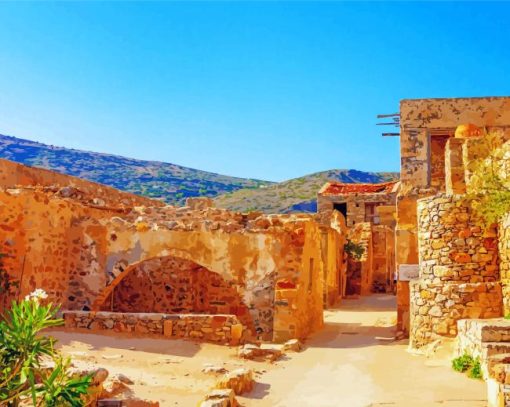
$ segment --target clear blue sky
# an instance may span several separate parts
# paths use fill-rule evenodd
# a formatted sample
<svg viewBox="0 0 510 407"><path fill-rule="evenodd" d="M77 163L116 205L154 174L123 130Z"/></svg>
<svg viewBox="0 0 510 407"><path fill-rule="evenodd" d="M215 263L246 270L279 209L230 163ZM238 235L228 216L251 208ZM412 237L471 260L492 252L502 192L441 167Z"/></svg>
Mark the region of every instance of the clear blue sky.
<svg viewBox="0 0 510 407"><path fill-rule="evenodd" d="M354 168L362 170L399 170L398 138L381 138L381 128L376 126L375 114L397 112L400 98L510 95L510 2L427 3L267 2L114 2L0 3L0 132L56 145L176 163L219 173L273 180L281 180L332 168Z"/></svg>

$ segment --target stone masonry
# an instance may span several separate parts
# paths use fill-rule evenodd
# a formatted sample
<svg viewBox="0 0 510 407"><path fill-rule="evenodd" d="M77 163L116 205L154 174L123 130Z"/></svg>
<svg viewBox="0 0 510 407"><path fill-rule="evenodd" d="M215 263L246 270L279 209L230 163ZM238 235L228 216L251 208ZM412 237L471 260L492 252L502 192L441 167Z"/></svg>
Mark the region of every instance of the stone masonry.
<svg viewBox="0 0 510 407"><path fill-rule="evenodd" d="M498 262L497 236L495 228L484 230L472 212L469 202L463 196L440 194L433 197L418 200L418 229L420 264L420 278L411 282L411 327L410 344L414 347L419 347L440 336L454 337L457 333L457 320L467 318L490 318L502 316L502 298Z"/></svg>

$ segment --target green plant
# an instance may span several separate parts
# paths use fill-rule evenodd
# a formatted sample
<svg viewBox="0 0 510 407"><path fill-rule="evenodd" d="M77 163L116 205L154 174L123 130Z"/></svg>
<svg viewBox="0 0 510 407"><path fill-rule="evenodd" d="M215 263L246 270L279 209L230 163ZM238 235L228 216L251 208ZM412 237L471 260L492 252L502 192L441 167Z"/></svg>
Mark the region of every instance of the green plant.
<svg viewBox="0 0 510 407"><path fill-rule="evenodd" d="M73 378L69 373L69 361L61 357L54 349L54 340L47 336L41 335L41 331L47 328L61 325L63 321L55 317L59 309L51 304L42 305L41 301L47 297L43 290L37 290L19 303L13 302L11 309L7 311L0 324L0 405L18 406L22 400L31 400L34 406L46 406L50 407L65 406L83 406L81 396L86 393L90 383L90 377L79 377ZM49 360L55 365L52 369L44 366Z"/></svg>
<svg viewBox="0 0 510 407"><path fill-rule="evenodd" d="M470 354L465 353L465 354L452 360L452 367L455 371L463 373L467 372L468 377L475 379L482 379L482 373L481 364L479 358L473 358Z"/></svg>
<svg viewBox="0 0 510 407"><path fill-rule="evenodd" d="M453 359L452 362L452 367L455 371L463 373L470 369L473 365L474 361L473 357L467 354L465 354L461 356Z"/></svg>
<svg viewBox="0 0 510 407"><path fill-rule="evenodd" d="M365 250L363 246L352 241L348 239L344 246L344 250L348 255L351 259L357 260L361 259L363 255Z"/></svg>
<svg viewBox="0 0 510 407"><path fill-rule="evenodd" d="M484 139L486 151L488 155L484 158L474 160L468 164L468 168L471 172L470 183L470 193L468 196L471 200L471 205L480 218L482 224L486 227L496 223L500 220L502 216L510 212L510 143L502 144L500 138L497 134L486 134Z"/></svg>
<svg viewBox="0 0 510 407"><path fill-rule="evenodd" d="M473 364L469 370L468 373L468 377L475 379L482 379L483 377L481 368L481 364L478 358L474 360Z"/></svg>

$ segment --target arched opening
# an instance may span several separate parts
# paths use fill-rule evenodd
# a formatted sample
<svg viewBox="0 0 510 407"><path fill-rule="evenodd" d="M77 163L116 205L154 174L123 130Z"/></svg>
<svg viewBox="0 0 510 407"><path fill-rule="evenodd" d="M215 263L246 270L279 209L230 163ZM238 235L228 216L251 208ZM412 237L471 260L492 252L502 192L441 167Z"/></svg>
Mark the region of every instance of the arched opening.
<svg viewBox="0 0 510 407"><path fill-rule="evenodd" d="M130 266L110 284L105 291L104 300L96 307L105 311L139 313L192 314L231 314L236 315L242 324L253 331L253 322L248 309L238 292L234 282L225 280L222 276L190 260L174 256L163 256L149 259Z"/></svg>

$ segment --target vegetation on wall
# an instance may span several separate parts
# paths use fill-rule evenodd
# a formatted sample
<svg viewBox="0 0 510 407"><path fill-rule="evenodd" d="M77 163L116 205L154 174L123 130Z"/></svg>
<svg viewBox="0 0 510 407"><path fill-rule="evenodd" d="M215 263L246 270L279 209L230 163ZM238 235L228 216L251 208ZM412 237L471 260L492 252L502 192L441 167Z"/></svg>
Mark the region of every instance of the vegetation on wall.
<svg viewBox="0 0 510 407"><path fill-rule="evenodd" d="M359 260L361 259L363 255L365 250L363 246L352 241L348 239L345 245L344 246L344 250L352 260Z"/></svg>
<svg viewBox="0 0 510 407"><path fill-rule="evenodd" d="M497 223L504 215L510 212L510 143L502 144L499 136L495 134L489 134L485 136L488 154L486 158L475 160L468 165L471 171L470 186L471 192L468 197L472 200L472 206L483 222L487 226Z"/></svg>
<svg viewBox="0 0 510 407"><path fill-rule="evenodd" d="M86 394L91 380L90 377L73 377L69 372L69 361L61 357L54 349L54 340L47 336L41 335L41 331L47 328L61 325L64 320L55 318L59 309L51 304L45 305L40 304L47 297L43 290L37 290L19 303L14 302L0 322L0 405L10 406L27 405L52 407L63 406L84 406L81 396Z"/></svg>

